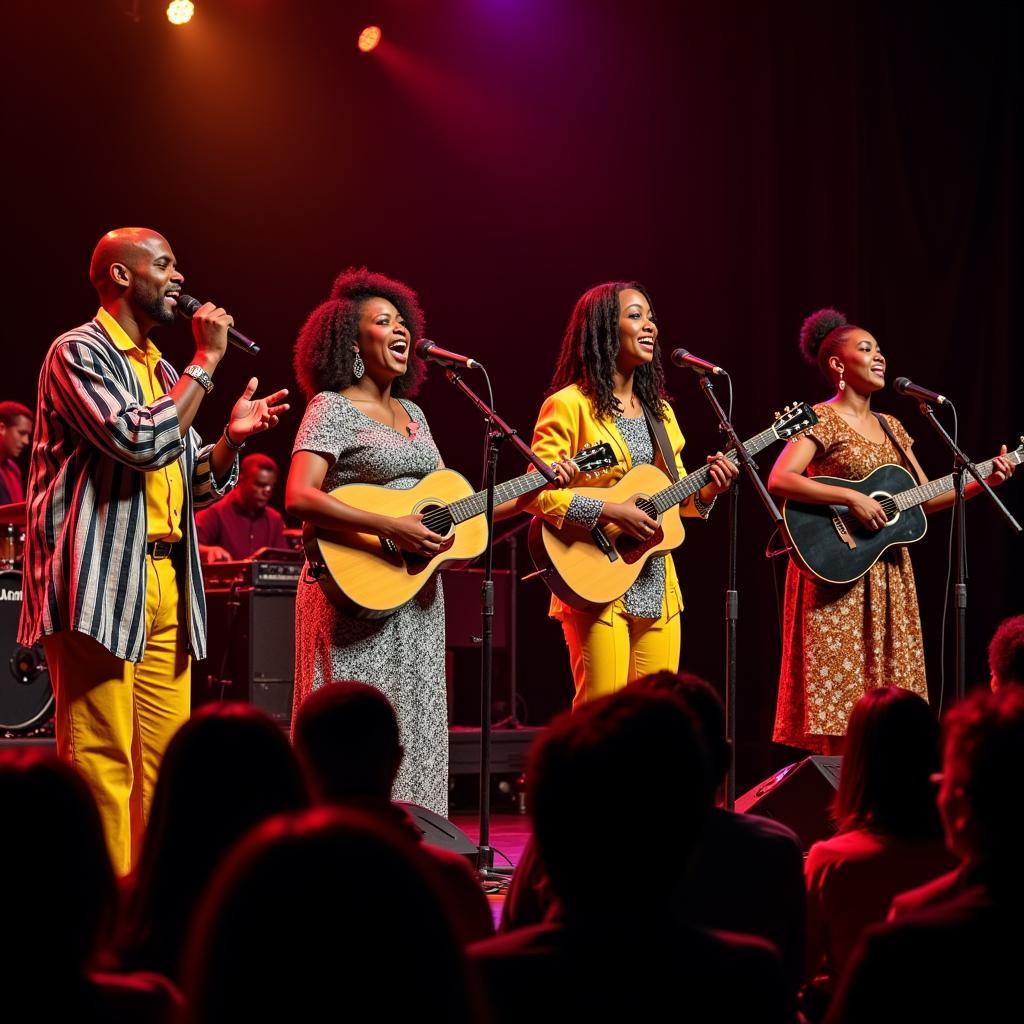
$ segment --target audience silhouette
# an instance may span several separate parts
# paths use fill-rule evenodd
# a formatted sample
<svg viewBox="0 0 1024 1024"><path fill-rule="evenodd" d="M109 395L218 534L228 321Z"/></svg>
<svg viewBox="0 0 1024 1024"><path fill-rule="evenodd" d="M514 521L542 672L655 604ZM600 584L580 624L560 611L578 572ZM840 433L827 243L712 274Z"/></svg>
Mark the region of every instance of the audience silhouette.
<svg viewBox="0 0 1024 1024"><path fill-rule="evenodd" d="M252 828L278 813L301 809L309 805L304 782L293 752L282 729L262 711L243 703L207 704L179 729L168 745L155 788L150 817L136 873L127 880L126 910L118 942L120 964L128 968L155 970L177 980L182 946L191 916L208 881L229 849Z"/></svg>
<svg viewBox="0 0 1024 1024"><path fill-rule="evenodd" d="M396 842L392 830L372 815L326 807L267 821L238 846L215 875L192 930L185 974L191 1024L267 1021L308 1021L326 1019L427 1020L465 1024L482 1019L454 927L435 886L424 855L410 844Z"/></svg>

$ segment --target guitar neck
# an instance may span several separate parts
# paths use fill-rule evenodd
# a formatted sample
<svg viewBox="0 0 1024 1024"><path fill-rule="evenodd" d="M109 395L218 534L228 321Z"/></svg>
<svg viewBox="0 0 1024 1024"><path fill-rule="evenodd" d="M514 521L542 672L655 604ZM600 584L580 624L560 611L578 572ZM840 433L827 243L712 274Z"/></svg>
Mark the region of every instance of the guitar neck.
<svg viewBox="0 0 1024 1024"><path fill-rule="evenodd" d="M908 489L893 496L897 507L901 511L915 507L943 494L954 487L954 476L950 474L942 478ZM978 474L984 479L992 473L994 466L994 458L977 465ZM1019 465L1022 460L1022 448L1007 453L1004 457L1015 465Z"/></svg>
<svg viewBox="0 0 1024 1024"><path fill-rule="evenodd" d="M530 472L496 485L494 493L494 503L495 507L505 502L543 488L549 483L540 472ZM457 524L486 513L487 491L483 490L452 503L448 507L453 522Z"/></svg>
<svg viewBox="0 0 1024 1024"><path fill-rule="evenodd" d="M710 465L704 465L653 496L653 503L660 514L694 494L710 481ZM755 455L771 444L777 437L773 426L756 435L743 444L749 455ZM739 456L734 448L724 454L733 464L738 464Z"/></svg>

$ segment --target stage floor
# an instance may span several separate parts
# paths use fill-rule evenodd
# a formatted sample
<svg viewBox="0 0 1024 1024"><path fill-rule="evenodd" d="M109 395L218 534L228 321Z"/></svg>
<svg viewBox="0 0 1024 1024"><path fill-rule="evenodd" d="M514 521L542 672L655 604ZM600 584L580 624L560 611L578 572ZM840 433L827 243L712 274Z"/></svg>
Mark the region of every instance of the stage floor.
<svg viewBox="0 0 1024 1024"><path fill-rule="evenodd" d="M494 863L496 868L518 865L526 842L531 833L529 816L506 812L491 814L489 830L490 845L494 851ZM479 814L457 813L449 819L475 843L479 842ZM485 889L496 928L500 920L505 893L505 884L492 891L490 886Z"/></svg>

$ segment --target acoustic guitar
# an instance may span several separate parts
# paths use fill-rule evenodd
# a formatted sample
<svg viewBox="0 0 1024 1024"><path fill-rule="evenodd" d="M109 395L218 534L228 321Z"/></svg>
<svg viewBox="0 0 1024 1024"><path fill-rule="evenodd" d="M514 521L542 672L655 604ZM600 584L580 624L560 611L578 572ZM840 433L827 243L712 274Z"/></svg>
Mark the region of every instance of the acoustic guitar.
<svg viewBox="0 0 1024 1024"><path fill-rule="evenodd" d="M589 610L620 598L634 582L649 558L665 555L681 543L684 535L679 504L710 481L710 468L706 465L672 483L660 468L646 464L635 466L611 487L574 488L574 493L604 502L627 502L639 496L638 506L659 524L656 532L645 540L638 539L609 524L592 530L566 522L560 529L537 516L530 525L529 548L539 574L557 597L572 607ZM751 457L778 440L789 439L817 423L817 417L809 404L799 402L777 415L772 426L743 443ZM735 463L739 457L732 448L725 456Z"/></svg>
<svg viewBox="0 0 1024 1024"><path fill-rule="evenodd" d="M877 500L886 514L886 522L877 532L863 526L846 505L806 503L788 500L783 505L784 528L793 559L802 572L814 581L832 584L849 584L863 576L891 546L915 543L927 532L927 520L921 504L953 488L953 475L918 485L907 469L887 463L858 481L815 475L814 482L850 488ZM1004 456L1017 466L1024 457L1024 439L1020 447ZM980 475L986 478L993 470L993 459L977 466Z"/></svg>
<svg viewBox="0 0 1024 1024"><path fill-rule="evenodd" d="M306 524L303 534L309 577L316 580L331 600L357 618L385 618L414 597L436 571L449 564L469 562L483 551L487 543L486 491L474 492L466 479L453 469L435 470L407 490L357 483L343 485L330 492L333 497L356 509L397 518L416 513L423 514L423 524L444 538L440 551L430 557L400 550L394 544L378 535L353 529L327 530ZM587 446L571 459L583 474L592 475L617 463L616 455L608 443ZM530 472L495 487L494 506L548 486L544 476Z"/></svg>

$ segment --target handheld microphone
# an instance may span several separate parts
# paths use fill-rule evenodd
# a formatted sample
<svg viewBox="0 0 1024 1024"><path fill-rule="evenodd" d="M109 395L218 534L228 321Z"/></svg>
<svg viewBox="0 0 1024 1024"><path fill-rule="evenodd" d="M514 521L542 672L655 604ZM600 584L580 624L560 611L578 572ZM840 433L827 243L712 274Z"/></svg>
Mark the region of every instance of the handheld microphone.
<svg viewBox="0 0 1024 1024"><path fill-rule="evenodd" d="M444 365L457 365L472 369L478 368L482 365L475 359L443 348L427 338L421 338L414 346L416 354L422 359L435 361Z"/></svg>
<svg viewBox="0 0 1024 1024"><path fill-rule="evenodd" d="M229 342L237 348L254 356L260 352L260 346L230 326L227 333ZM199 300L185 293L179 293L176 297L177 301L176 308L178 314L187 319L191 319L202 304Z"/></svg>
<svg viewBox="0 0 1024 1024"><path fill-rule="evenodd" d="M897 393L926 402L940 404L945 404L949 401L945 396L912 383L907 377L898 377L893 382L893 388Z"/></svg>
<svg viewBox="0 0 1024 1024"><path fill-rule="evenodd" d="M709 373L715 375L727 375L726 371L717 365L691 354L688 350L681 348L673 350L670 357L673 364L678 367L687 367L700 375L705 375Z"/></svg>

